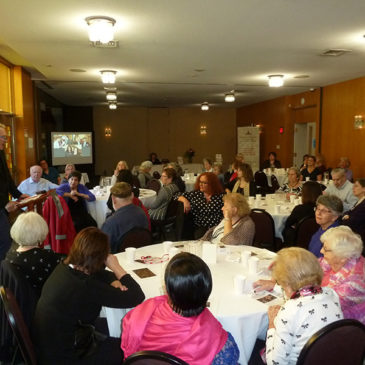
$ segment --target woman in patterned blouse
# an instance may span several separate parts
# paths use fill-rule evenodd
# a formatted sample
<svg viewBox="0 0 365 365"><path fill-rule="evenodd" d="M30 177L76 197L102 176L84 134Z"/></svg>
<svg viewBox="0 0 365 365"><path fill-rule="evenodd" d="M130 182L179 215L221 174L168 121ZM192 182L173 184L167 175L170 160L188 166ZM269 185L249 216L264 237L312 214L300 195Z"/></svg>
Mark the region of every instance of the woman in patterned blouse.
<svg viewBox="0 0 365 365"><path fill-rule="evenodd" d="M300 194L302 190L302 184L300 180L301 173L300 172L296 167L290 167L288 171L288 183L285 183L280 189L280 191L291 194Z"/></svg>
<svg viewBox="0 0 365 365"><path fill-rule="evenodd" d="M325 326L343 317L338 295L333 289L326 287L321 287L323 272L316 257L305 249L297 247L290 247L279 251L273 267L272 277L282 288L286 302L281 306L271 306L268 311L269 325L266 342L266 359L268 365L295 365L301 350L311 336Z"/></svg>
<svg viewBox="0 0 365 365"><path fill-rule="evenodd" d="M184 193L177 199L184 203L184 212L187 213L191 212L192 214L194 226L194 236L196 239L202 237L208 228L218 225L221 221L223 217L222 209L223 205L223 189L217 176L211 172L204 172L197 178L194 191Z"/></svg>
<svg viewBox="0 0 365 365"><path fill-rule="evenodd" d="M39 247L45 239L48 233L48 226L44 219L38 214L34 212L29 212L19 215L16 221L13 225L10 232L12 239L20 246L15 250L10 250L5 259L15 266L21 271L37 294L40 295L43 285L59 262L62 260L63 256L50 250L43 249Z"/></svg>

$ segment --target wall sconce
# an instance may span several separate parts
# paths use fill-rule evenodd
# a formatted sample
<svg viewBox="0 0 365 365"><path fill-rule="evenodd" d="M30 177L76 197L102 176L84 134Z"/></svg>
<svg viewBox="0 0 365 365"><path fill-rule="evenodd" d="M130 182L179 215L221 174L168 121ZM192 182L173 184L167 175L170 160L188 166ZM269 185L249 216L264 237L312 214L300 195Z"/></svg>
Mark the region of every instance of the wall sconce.
<svg viewBox="0 0 365 365"><path fill-rule="evenodd" d="M207 133L207 126L203 125L201 125L200 128L200 134L202 135L206 135Z"/></svg>
<svg viewBox="0 0 365 365"><path fill-rule="evenodd" d="M115 102L109 102L109 109L112 110L116 110L117 108L117 103Z"/></svg>
<svg viewBox="0 0 365 365"><path fill-rule="evenodd" d="M105 16L92 16L85 18L85 20L90 28L88 30L89 34L89 38L90 42L101 42L102 44L106 44L113 40L114 36L114 31L113 27L116 22L113 18Z"/></svg>
<svg viewBox="0 0 365 365"><path fill-rule="evenodd" d="M107 92L106 95L106 99L109 101L115 101L117 100L117 96L116 92Z"/></svg>
<svg viewBox="0 0 365 365"><path fill-rule="evenodd" d="M225 96L225 102L234 102L235 100L235 95L233 90L232 92L226 93Z"/></svg>
<svg viewBox="0 0 365 365"><path fill-rule="evenodd" d="M364 128L364 119L362 115L355 115L354 118L354 128L356 129L360 129Z"/></svg>
<svg viewBox="0 0 365 365"><path fill-rule="evenodd" d="M111 128L105 128L105 137L111 137L111 132L112 134Z"/></svg>
<svg viewBox="0 0 365 365"><path fill-rule="evenodd" d="M102 83L107 84L114 84L116 79L116 75L117 71L109 70L102 70L100 71L102 82Z"/></svg>
<svg viewBox="0 0 365 365"><path fill-rule="evenodd" d="M201 110L204 111L208 111L209 109L209 103L207 102L205 102L201 104Z"/></svg>

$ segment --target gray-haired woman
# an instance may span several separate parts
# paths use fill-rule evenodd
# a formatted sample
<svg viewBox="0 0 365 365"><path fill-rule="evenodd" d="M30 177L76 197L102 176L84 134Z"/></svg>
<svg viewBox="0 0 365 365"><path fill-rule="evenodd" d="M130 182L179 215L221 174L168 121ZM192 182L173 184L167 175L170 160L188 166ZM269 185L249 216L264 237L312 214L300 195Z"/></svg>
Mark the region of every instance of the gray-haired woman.
<svg viewBox="0 0 365 365"><path fill-rule="evenodd" d="M320 253L322 246L320 239L321 235L328 229L339 225L338 218L342 215L343 209L343 204L341 200L337 196L333 195L321 195L317 200L316 204L315 213L316 222L320 227L317 232L313 235L309 244L308 248L315 256L320 257L323 255Z"/></svg>

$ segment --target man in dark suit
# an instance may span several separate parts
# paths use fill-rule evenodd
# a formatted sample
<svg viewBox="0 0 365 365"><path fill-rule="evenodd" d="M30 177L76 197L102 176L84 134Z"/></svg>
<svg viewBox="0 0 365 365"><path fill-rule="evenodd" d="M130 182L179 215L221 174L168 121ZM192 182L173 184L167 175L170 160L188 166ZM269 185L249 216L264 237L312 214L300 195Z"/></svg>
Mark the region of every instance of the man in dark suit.
<svg viewBox="0 0 365 365"><path fill-rule="evenodd" d="M0 261L4 258L11 245L10 233L10 226L8 218L8 213L17 210L17 202L9 202L9 194L15 198L23 197L21 192L17 189L15 184L10 174L6 161L4 150L7 140L7 136L5 126L2 124L0 124Z"/></svg>

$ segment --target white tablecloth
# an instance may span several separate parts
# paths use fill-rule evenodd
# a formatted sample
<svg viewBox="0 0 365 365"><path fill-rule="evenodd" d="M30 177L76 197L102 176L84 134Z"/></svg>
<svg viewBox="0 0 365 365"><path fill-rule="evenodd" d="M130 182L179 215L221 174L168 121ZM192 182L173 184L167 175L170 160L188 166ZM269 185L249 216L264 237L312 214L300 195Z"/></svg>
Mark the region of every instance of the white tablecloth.
<svg viewBox="0 0 365 365"><path fill-rule="evenodd" d="M283 201L281 198L285 197L285 194L280 194L280 198L278 198L278 195L272 194L267 194L266 198L260 198L258 206L255 198L255 203L250 203L250 208L253 209L257 208L259 209L263 209L269 213L272 217L274 221L275 229L275 236L283 240L282 233L285 226L285 223L295 205L286 201ZM275 212L275 208L276 204L280 206L280 212L278 213Z"/></svg>
<svg viewBox="0 0 365 365"><path fill-rule="evenodd" d="M268 183L270 187L271 185L271 175L275 175L275 176L277 179L280 186L280 187L284 185L284 184L288 182L288 178L287 173L285 170L286 169L274 169L274 171L268 170L270 169L265 169L264 171L267 177Z"/></svg>
<svg viewBox="0 0 365 365"><path fill-rule="evenodd" d="M185 174L186 173L193 173L198 175L202 173L204 171L204 167L203 164L193 163L189 163L191 164L182 164L181 167Z"/></svg>
<svg viewBox="0 0 365 365"><path fill-rule="evenodd" d="M182 179L183 179L185 183L186 191L189 192L194 190L195 183L197 178L193 173L186 173Z"/></svg>
<svg viewBox="0 0 365 365"><path fill-rule="evenodd" d="M110 194L110 190L111 186L109 186L101 190L94 189L90 191L96 196L96 201L92 202L88 202L87 207L88 205L88 210L90 214L95 220L100 229L102 225L105 222L106 216L110 211L106 204ZM146 204L151 205L156 198L156 192L152 190L148 189L139 189L140 193L139 198L144 205Z"/></svg>
<svg viewBox="0 0 365 365"><path fill-rule="evenodd" d="M259 278L270 278L269 273L266 269L276 255L272 252L248 246L227 246L219 251L217 264L209 264L213 279L213 290L209 299L211 312L220 321L224 328L232 334L240 350L240 364L247 364L257 337L265 339L268 322L267 317L267 307L275 303L264 304L251 297L252 291L249 287L247 294L236 294L233 285L235 275L240 274L247 276L246 284L250 284ZM145 294L146 299L163 294L163 275L167 262L156 264L144 264L136 262L127 263L125 253L116 254L119 261L124 268L141 286ZM248 273L248 268L240 263L226 261L226 255L236 251L240 252L242 250L249 250L257 253L260 259L259 268L259 273L252 275ZM120 321L128 310L103 307L103 312L107 317L110 335L120 337ZM163 253L163 244L158 244L137 249L136 254L136 259L144 256L161 257ZM132 270L147 267L157 276L143 279L139 278ZM188 245L186 241L185 246L179 249L187 251ZM183 242L176 242L174 246L180 246Z"/></svg>

